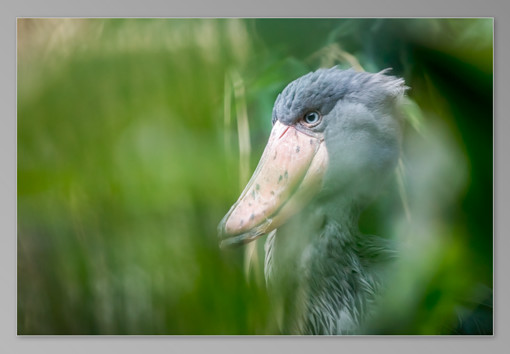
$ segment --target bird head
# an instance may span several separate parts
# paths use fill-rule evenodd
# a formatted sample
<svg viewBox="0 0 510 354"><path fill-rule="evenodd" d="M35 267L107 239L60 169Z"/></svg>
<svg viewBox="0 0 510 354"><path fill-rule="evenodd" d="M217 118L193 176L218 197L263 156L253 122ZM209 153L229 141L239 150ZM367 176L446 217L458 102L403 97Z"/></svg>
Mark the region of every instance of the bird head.
<svg viewBox="0 0 510 354"><path fill-rule="evenodd" d="M331 200L344 199L366 201L376 192L385 176L395 167L400 151L400 131L395 105L406 89L403 80L386 75L384 71L376 74L334 68L321 69L303 76L290 83L277 98L273 109L272 120L273 126L269 139L256 170L239 198L220 223L219 228L222 247L247 243L277 228L314 199Z"/></svg>

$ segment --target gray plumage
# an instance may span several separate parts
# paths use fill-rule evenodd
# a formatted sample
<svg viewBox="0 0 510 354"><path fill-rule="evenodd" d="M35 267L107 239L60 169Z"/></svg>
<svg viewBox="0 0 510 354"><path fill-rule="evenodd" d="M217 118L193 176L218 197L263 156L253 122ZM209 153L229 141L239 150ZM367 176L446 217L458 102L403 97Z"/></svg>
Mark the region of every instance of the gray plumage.
<svg viewBox="0 0 510 354"><path fill-rule="evenodd" d="M392 258L392 252L386 240L374 236L362 235L358 229L358 219L363 208L371 201L395 167L400 153L401 135L398 116L398 104L406 89L403 80L387 75L385 71L375 74L333 68L316 70L290 83L276 99L272 115L273 129L256 170L239 198L220 223L218 229L222 247L231 247L248 243L269 232L266 243L265 272L269 290L272 295L283 333L302 334L338 334L359 333L370 317L372 307L377 300L385 263Z"/></svg>
<svg viewBox="0 0 510 354"><path fill-rule="evenodd" d="M275 305L284 308L282 328L284 333L303 334L345 334L358 333L370 318L371 310L380 292L382 274L385 265L393 256L389 242L375 236L362 235L358 229L358 219L361 211L372 200L395 167L399 157L401 136L398 115L398 103L406 89L403 80L386 75L386 71L375 74L333 68L319 70L301 77L288 85L278 97L274 106L272 119L273 124L278 120L287 125L295 124L307 111L319 111L324 119L312 132L323 134L329 157L329 163L321 191L303 211L269 235L266 243L265 272L270 291L275 299Z"/></svg>
<svg viewBox="0 0 510 354"><path fill-rule="evenodd" d="M272 119L273 124L276 120L289 124L295 121L307 111L312 110L318 110L324 115L328 115L338 101L342 99L360 103L373 110L379 110L404 94L407 88L404 84L404 80L386 75L389 69L384 70L376 74L355 71L351 69L347 70L340 70L334 67L329 69L320 69L305 75L290 83L276 99L273 110Z"/></svg>

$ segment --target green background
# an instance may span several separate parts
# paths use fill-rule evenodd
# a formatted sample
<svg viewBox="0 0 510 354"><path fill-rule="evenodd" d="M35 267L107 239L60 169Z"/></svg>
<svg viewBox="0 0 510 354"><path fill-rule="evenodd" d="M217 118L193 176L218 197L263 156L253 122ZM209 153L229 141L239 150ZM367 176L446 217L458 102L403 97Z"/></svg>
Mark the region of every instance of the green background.
<svg viewBox="0 0 510 354"><path fill-rule="evenodd" d="M261 273L263 238L257 245L259 251L246 272L246 252L242 249L225 251L218 248L216 226L238 195L257 162L269 134L272 105L278 93L293 79L322 66L361 67L371 73L390 67L393 74L404 78L409 86L403 155L399 171L375 204L366 211L360 223L360 230L396 240L402 255L378 315L366 332L381 334L492 334L493 240L493 19L44 19L18 19L17 94L18 120L17 130L18 334L279 334L274 313L267 298Z"/></svg>

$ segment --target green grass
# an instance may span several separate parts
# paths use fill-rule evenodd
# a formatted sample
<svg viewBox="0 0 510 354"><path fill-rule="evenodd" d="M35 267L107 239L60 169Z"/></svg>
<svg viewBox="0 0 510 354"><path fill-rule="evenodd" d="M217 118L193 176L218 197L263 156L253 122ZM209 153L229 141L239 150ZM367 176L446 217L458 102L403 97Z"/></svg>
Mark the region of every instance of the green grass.
<svg viewBox="0 0 510 354"><path fill-rule="evenodd" d="M20 19L18 25L18 126L17 130L18 300L18 334L274 334L279 332L262 281L244 272L244 250L220 251L216 236L216 226L241 191L240 161L253 170L268 137L273 100L288 82L322 64L348 66L334 51L339 48L355 56L366 70L379 70L392 65L395 75L404 75L415 103L409 110L413 119L406 129L403 182L412 220L406 219L397 183L393 183L363 217L361 230L397 239L403 248L403 264L393 279L395 285L385 300L387 305L373 329L376 333L451 334L460 294L483 298L484 287L492 288L492 33L491 20L219 20L107 19L54 20ZM249 142L244 135L240 144L251 143L251 155L240 157L237 121L244 110L249 124ZM476 304L463 304L464 313L472 314ZM231 124L225 125L225 113L231 110ZM443 38L459 39L447 47ZM245 95L235 94L241 83Z"/></svg>

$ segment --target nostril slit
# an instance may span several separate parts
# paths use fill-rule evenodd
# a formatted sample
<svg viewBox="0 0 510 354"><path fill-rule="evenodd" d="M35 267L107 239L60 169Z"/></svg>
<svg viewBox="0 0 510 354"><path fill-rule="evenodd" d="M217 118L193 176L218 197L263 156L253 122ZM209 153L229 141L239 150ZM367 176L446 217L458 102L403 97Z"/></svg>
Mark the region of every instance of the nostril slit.
<svg viewBox="0 0 510 354"><path fill-rule="evenodd" d="M281 139L283 137L290 127L289 125L281 135L280 135L279 139Z"/></svg>

